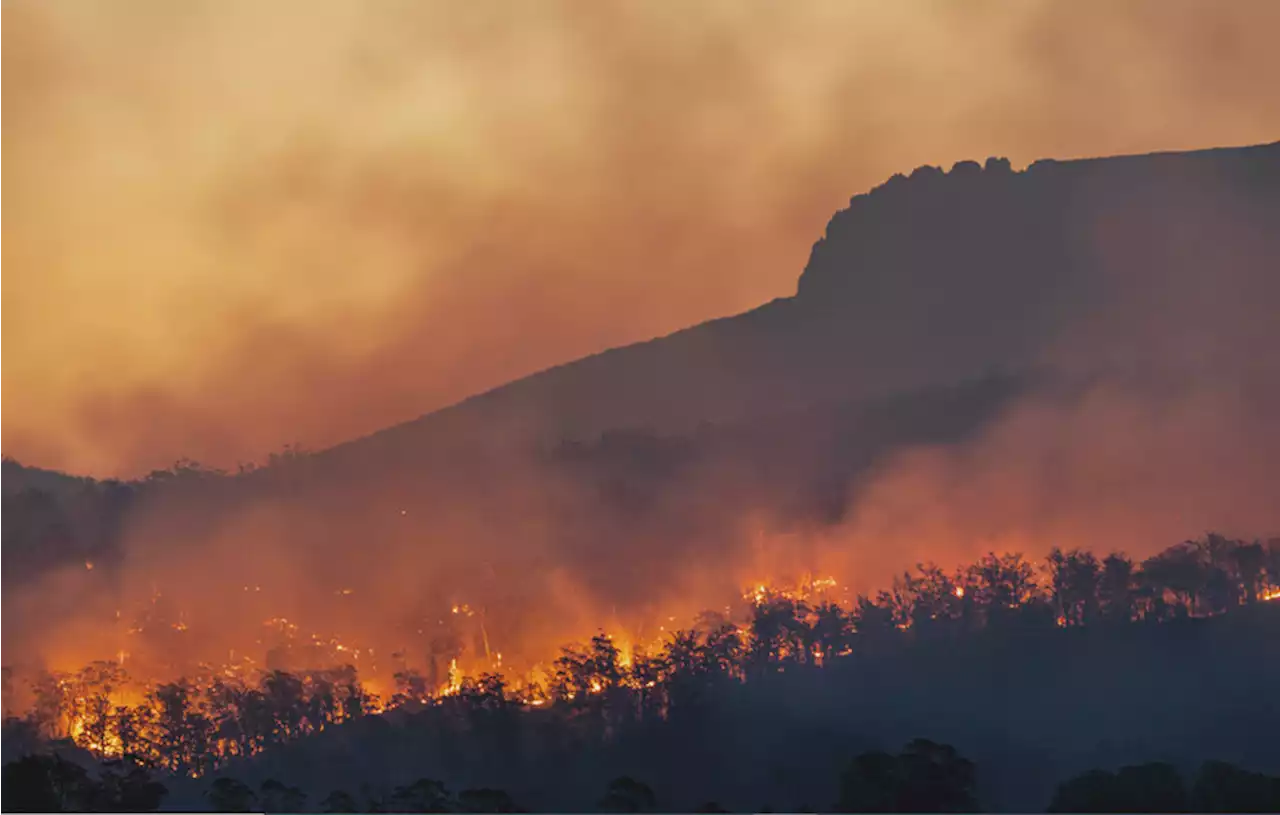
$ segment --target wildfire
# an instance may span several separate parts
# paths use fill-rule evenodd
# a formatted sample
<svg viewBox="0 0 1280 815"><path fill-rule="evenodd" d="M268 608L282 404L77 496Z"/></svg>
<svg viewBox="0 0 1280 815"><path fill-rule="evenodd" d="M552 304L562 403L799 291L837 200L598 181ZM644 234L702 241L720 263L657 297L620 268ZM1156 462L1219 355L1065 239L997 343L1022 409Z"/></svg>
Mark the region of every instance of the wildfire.
<svg viewBox="0 0 1280 815"><path fill-rule="evenodd" d="M458 667L458 662L456 658L450 660L448 672L448 680L447 684L440 692L440 696L452 696L457 694L461 690L463 677L461 672Z"/></svg>
<svg viewBox="0 0 1280 815"><path fill-rule="evenodd" d="M778 597L794 601L807 601L830 592L838 587L837 579L830 577L822 578L806 578L793 588L780 588L761 582L742 594L742 598L753 605L762 605L768 602L772 597Z"/></svg>
<svg viewBox="0 0 1280 815"><path fill-rule="evenodd" d="M105 757L117 757L123 755L123 743L117 733L107 732L103 738L89 734L85 717L76 717L72 722L69 728L69 736L77 744L92 752Z"/></svg>
<svg viewBox="0 0 1280 815"><path fill-rule="evenodd" d="M508 650L510 663L492 645L529 645L490 640L485 604L477 598L477 607L449 599L416 620L405 622L404 641L379 643L391 655L378 664L368 643L350 639L351 632L299 634L299 623L284 617L265 618L256 660L238 650L219 650L213 665L170 662L170 651L157 658L147 650L151 637L161 637L158 648L181 640L183 652L205 637L197 618L159 604L160 592L155 588L150 602L134 621L115 611L120 640L101 650L115 657L77 675L59 674L57 734L103 756L120 756L128 747L121 742L120 718L135 714L156 728L156 712L168 704L159 693L165 688L152 680L125 690L121 684L127 658L131 674L151 680L187 676L180 685L196 699L208 699L228 688L252 688L254 683L286 681L290 675L303 683L330 682L333 694L359 693L359 712L331 711L321 724L290 725L285 739L364 713L378 713L407 701L433 705L442 698L486 692L482 673L500 671L513 682L507 698L532 709L552 704L559 665L543 654ZM634 691L655 687L665 680L654 680L653 657L687 635L672 633L688 628L709 641L719 625L729 623L738 653L760 633L751 627L753 610L777 602L816 634L829 621L821 601L840 586L833 577L807 577L795 583L754 582L740 594L753 608L744 612L740 603L691 621L665 613L649 615L646 628L631 630L611 622L612 631L598 635L611 645L620 674L603 674L575 686L579 694L612 694L618 682ZM821 667L835 655L852 652L847 640L836 638L817 644L805 638L770 646L778 658ZM214 750L219 759L262 748L230 743ZM1280 601L1280 588L1264 578L1260 601ZM894 624L904 631L912 626L895 609ZM966 598L966 586L954 585L949 589L956 598ZM970 582L971 602L982 603L981 592ZM351 596L353 589L328 587L337 597ZM170 632L188 632L188 618L194 630L181 639ZM419 640L411 636L414 625L421 625ZM259 586L245 585L244 592L260 592ZM1067 618L1057 616L1057 626L1067 626ZM431 632L438 623L442 637Z"/></svg>
<svg viewBox="0 0 1280 815"><path fill-rule="evenodd" d="M310 619L269 617L244 641L211 643L200 616L174 607L175 593L162 602L159 586L135 608L116 609L96 664L73 673L41 673L33 685L32 719L49 738L67 738L103 756L141 751L173 770L186 765L193 774L214 770L222 762L368 714L403 707L489 705L497 692L502 702L537 710L580 695L576 709L608 708L617 697L662 709L664 695L682 671L720 670L727 676L744 680L762 668L819 667L896 627L908 633L923 612L983 625L994 593L986 579L957 568L954 578L932 583L927 605L896 589L855 605L833 577L806 575L799 581L754 580L741 587L739 599L720 595L696 618L670 614L674 609L653 609L634 627L621 623L616 610L606 620L611 631L567 633L583 640L558 654L558 642L506 642L490 611L495 600L460 593L438 598L368 642L343 626L362 606L338 580L319 591L341 613L329 618L335 628L310 630ZM191 754L176 754L166 741L190 723L202 740ZM276 605L261 608L276 592L243 597L256 612L251 621L284 611ZM1262 601L1280 600L1279 570L1263 579ZM1060 599L1043 591L1035 601L1058 600L1056 626L1069 626ZM936 604L935 589L963 600ZM1068 609L1071 625L1084 615ZM207 746L207 760L190 757ZM261 586L243 585L243 592L261 592ZM385 654L375 661L373 643ZM1147 608L1133 618L1147 620Z"/></svg>

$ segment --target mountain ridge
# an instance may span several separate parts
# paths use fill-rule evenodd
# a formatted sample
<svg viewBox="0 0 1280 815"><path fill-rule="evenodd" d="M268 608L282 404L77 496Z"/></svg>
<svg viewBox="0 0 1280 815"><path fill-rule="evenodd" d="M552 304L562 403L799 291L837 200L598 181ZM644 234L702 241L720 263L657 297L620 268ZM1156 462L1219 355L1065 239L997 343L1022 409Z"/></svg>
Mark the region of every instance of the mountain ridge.
<svg viewBox="0 0 1280 815"><path fill-rule="evenodd" d="M789 580L800 570L829 573L854 589L913 562L959 560L1005 545L1037 551L1110 540L1140 558L1192 529L1265 537L1279 531L1272 485L1279 447L1280 361L1257 351L1280 345L1280 144L1264 148L1054 165L1052 170L927 170L868 195L832 221L807 267L803 292L744 313L563 365L402 425L315 454L288 455L245 475L221 479L191 468L157 476L135 492L91 491L72 505L7 494L5 566L7 596L12 619L58 616L57 593L38 588L41 574L93 583L107 611L159 584L172 596L204 597L203 608L238 609L251 575L272 607L217 621L228 640L259 630L264 617L306 618L317 631L340 624L390 654L439 603L491 608L487 631L514 659L613 618L624 628L652 624L654 612L692 615L762 578ZM378 599L354 616L332 602L338 587ZM58 638L41 634L28 647L54 647Z"/></svg>
<svg viewBox="0 0 1280 815"><path fill-rule="evenodd" d="M1053 294L1079 305L1103 298L1088 258L1061 264L1035 278L1018 278L1017 263L1036 263L1047 242L1062 260L1080 252L1078 235L1060 228L1061 222L1094 205L1090 200L1127 187L1127 197L1193 193L1206 185L1228 188L1233 194L1259 187L1265 206L1275 207L1280 169L1280 141L1257 145L1066 160L1042 159L1015 171L1005 158L957 162L949 172L927 164L851 198L850 206L833 214L797 281L797 292L741 313L714 319L651 339L607 349L530 374L429 413L321 451L319 456L346 458L361 446L399 446L439 425L441 437L493 437L507 431L543 437L587 438L612 427L648 427L667 432L686 432L701 421L738 421L758 411L734 409L733 404L768 399L771 413L816 402L872 397L931 383L929 358L967 340L966 324L984 304L965 301L964 276L937 277L938 256L917 252L905 229L915 228L914 215L937 218L937 207L983 212L977 204L994 204L1010 222L989 215L965 238L963 221L948 234L959 239L950 259L970 257L966 270L972 277L975 257L991 256L990 246L1000 247L1001 229L1019 231L1025 240L987 266L1008 273L985 281L1014 289L1003 294L1011 309L1040 308L1022 321L1057 320ZM914 348L909 375L880 370L881 381L861 388L830 379L857 371L857 365L820 357L825 345L883 341L873 330L850 330L851 307L869 321L918 297L931 298L913 331L901 331L893 340ZM1028 355L1006 353L1026 326L1015 319L1005 332L970 350L958 380L1031 365ZM867 249L866 222L897 224L894 240ZM652 394L669 386L698 404L677 410ZM1051 217L1025 201L1028 191L1045 196ZM611 404L599 411L576 406L601 397ZM865 355L845 362L873 368L876 360ZM885 286L852 290L852 284L868 280ZM622 376L609 369L629 367Z"/></svg>
<svg viewBox="0 0 1280 815"><path fill-rule="evenodd" d="M1019 200L1024 182L1063 186L1097 177L1116 176L1128 184L1176 188L1185 193L1205 181L1246 191L1255 187L1280 218L1280 140L1262 144L1070 159L1043 158L1015 170L1006 158L955 161L950 170L925 164L906 174L898 173L850 199L849 206L834 213L812 248L793 295L781 296L741 313L716 318L648 339L605 349L549 367L470 396L452 404L308 454L305 458L346 463L425 443L429 446L475 445L487 442L584 440L614 428L641 428L672 434L689 433L703 422L742 423L754 416L783 414L817 404L839 404L996 376L1017 375L1035 363L1024 355L1002 360L999 353L941 377L907 376L862 389L832 378L875 360L815 359L825 341L848 348L848 341L879 342L881 338L849 330L847 313L851 307L888 313L896 303L875 303L887 275L910 278L907 295L933 292L958 318L915 355L938 354L973 332L964 323L975 306L955 310L954 291L927 277L937 265L938 257L909 257L919 213L936 218L935 206L956 206L956 200L980 196L1013 198L1012 217L1036 209ZM699 391L700 404L673 410L644 392L662 390L664 370L686 369L673 402ZM980 255L992 228L988 222L948 258ZM598 414L576 406L616 389L626 392ZM869 224L898 230L878 247L867 236ZM1048 298L1024 287L1020 297ZM1079 269L1056 269L1060 280ZM1039 236L1044 238L1046 219L1040 217ZM971 199L960 206L980 211ZM735 401L750 408L732 409Z"/></svg>

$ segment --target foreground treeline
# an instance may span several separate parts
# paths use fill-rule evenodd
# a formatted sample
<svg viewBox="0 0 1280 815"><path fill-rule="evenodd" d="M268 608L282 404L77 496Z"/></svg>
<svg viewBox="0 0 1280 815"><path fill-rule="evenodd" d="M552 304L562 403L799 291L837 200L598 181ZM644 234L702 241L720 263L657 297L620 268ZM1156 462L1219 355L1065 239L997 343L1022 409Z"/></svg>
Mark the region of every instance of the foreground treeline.
<svg viewBox="0 0 1280 815"><path fill-rule="evenodd" d="M1047 813L1133 813L1154 812L1255 813L1280 811L1280 778L1247 771L1224 762L1206 761L1188 783L1173 765L1161 763L1125 766L1115 772L1094 770L1060 783L1047 807ZM859 754L840 775L838 800L828 805L800 807L805 812L891 813L981 812L975 765L950 746L916 738L896 755L877 750ZM269 778L255 789L229 775L215 778L203 797L208 809L219 812L297 813L317 810L329 813L513 813L526 811L504 790L484 788L463 790L453 795L442 781L424 778L382 794L366 787L355 794L337 788L313 804L304 791ZM55 755L31 755L5 765L3 774L4 812L98 811L103 812L141 812L158 810L168 790L135 761L119 760L88 767ZM625 775L610 781L594 808L603 812L661 812L663 802L649 785ZM705 801L697 812L727 812L717 802Z"/></svg>
<svg viewBox="0 0 1280 815"><path fill-rule="evenodd" d="M1120 553L1101 557L1083 551L1052 551L1040 569L1018 554L992 555L950 572L922 563L873 597L859 597L848 609L823 597L821 585L786 591L758 590L750 599L748 618L734 621L719 613L703 613L692 628L674 632L659 647L626 655L605 632L562 651L546 683L518 683L494 672L436 688L418 671L396 673L396 692L383 701L368 692L352 667L296 672L270 671L248 676L211 668L202 675L149 687L136 704L119 703L131 680L117 664L97 663L74 675L46 674L35 680L31 710L5 719L5 749L21 754L62 738L104 757L126 757L159 770L185 776L202 776L233 760L387 710L431 711L451 729L477 733L499 745L512 741L527 715L545 739L587 744L609 741L622 731L697 710L726 683L739 684L793 667L819 668L832 662L879 656L915 644L963 638L982 631L1033 635L1080 627L1153 624L1216 614L1274 598L1280 580L1280 541L1248 543L1213 535L1180 545L1138 564Z"/></svg>

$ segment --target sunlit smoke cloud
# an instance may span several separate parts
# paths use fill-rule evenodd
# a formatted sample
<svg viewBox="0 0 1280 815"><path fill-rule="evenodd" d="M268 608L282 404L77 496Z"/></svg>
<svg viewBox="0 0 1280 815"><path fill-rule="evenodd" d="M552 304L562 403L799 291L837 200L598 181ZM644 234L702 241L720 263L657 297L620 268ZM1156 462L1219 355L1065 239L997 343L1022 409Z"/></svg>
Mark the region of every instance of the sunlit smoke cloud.
<svg viewBox="0 0 1280 815"><path fill-rule="evenodd" d="M681 8L641 3L17 3L5 7L4 85L6 174L5 452L27 461L95 474L134 474L184 455L225 467L297 441L315 449L408 418L547 365L735 311L792 291L810 242L849 194L918 164L997 154L1028 160L1269 140L1280 129L1268 82L1280 67L1267 36L1279 21L1273 3L915 4L707 2Z"/></svg>
<svg viewBox="0 0 1280 815"><path fill-rule="evenodd" d="M547 365L790 294L810 246L847 197L921 163L1008 154L1014 161L1266 141L1280 130L1265 82L1277 73L1273 6L1143 3L1085 8L1060 4L758 4L733 2L680 9L651 4L13 5L6 6L7 221L6 454L84 472L130 474L184 455L226 466L296 440L316 448L379 428ZM951 566L989 550L1019 549L1036 558L1054 544L1143 555L1211 528L1251 537L1279 531L1268 464L1277 460L1275 364L1248 349L1275 347L1275 279L1198 275L1195 262L1161 268L1160 303L1147 303L1154 271L1127 262L1132 255L1195 260L1192 234L1143 234L1140 221L1100 214L1091 245L1115 299L1076 315L1035 361L1102 378L1079 394L1022 398L972 439L891 454L852 490L843 524L786 526L767 497L737 484L714 459L670 479L643 523L603 509L596 484L514 459L464 475L439 462L311 488L297 501L285 473L228 512L194 499L146 507L131 516L113 586L77 565L5 600L6 644L63 668L119 650L114 609L148 602L157 588L182 603L196 657L256 646L266 618L282 616L382 651L400 647L456 603L491 609L493 642L534 659L601 626L653 630L726 603L752 582L830 573L853 591L873 591L919 559ZM1275 249L1258 224L1233 220L1231 200L1206 187L1204 208L1179 214L1189 223L1213 223L1241 256Z"/></svg>

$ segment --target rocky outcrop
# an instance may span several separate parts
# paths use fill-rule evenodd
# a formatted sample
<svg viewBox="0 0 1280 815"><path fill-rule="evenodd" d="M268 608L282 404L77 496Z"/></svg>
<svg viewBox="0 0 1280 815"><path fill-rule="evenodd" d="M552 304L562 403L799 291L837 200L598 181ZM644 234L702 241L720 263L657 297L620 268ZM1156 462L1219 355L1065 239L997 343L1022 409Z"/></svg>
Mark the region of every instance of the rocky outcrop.
<svg viewBox="0 0 1280 815"><path fill-rule="evenodd" d="M959 162L949 172L925 166L856 197L832 218L799 280L798 293L737 316L705 323L660 339L608 351L533 375L334 451L342 457L409 456L417 444L500 438L511 433L586 438L611 427L644 427L680 433L704 421L735 421L828 400L857 400L1053 364L1092 368L1115 363L1126 354L1149 361L1169 356L1171 335L1183 338L1177 352L1193 356L1209 346L1229 355L1274 333L1265 314L1280 312L1280 143L1264 146L1072 161L1040 161L1018 172L1004 159Z"/></svg>

